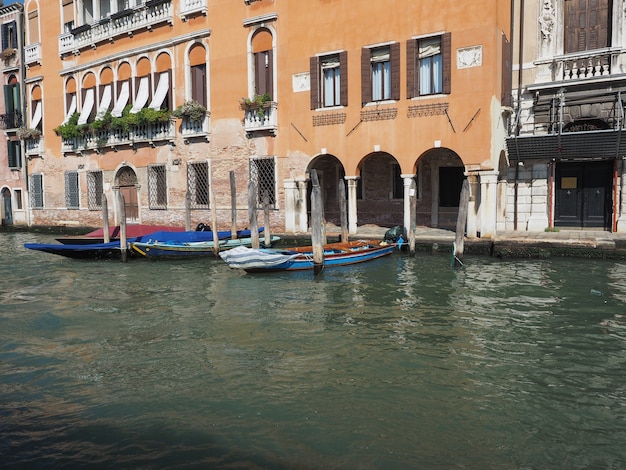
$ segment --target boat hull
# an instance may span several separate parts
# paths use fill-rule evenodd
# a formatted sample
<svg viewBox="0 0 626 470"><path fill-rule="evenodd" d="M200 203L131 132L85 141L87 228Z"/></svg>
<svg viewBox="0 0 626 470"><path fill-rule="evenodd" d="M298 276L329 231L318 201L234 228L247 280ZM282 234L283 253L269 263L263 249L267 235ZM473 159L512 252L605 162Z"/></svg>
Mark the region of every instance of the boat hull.
<svg viewBox="0 0 626 470"><path fill-rule="evenodd" d="M314 269L315 265L311 247L298 247L285 250L255 250L226 252L220 255L231 267L243 269L249 273L280 271L298 271ZM389 255L395 250L395 244L387 245L381 245L376 241L350 242L324 245L324 267L344 266L366 262Z"/></svg>
<svg viewBox="0 0 626 470"><path fill-rule="evenodd" d="M192 258L210 256L214 256L214 241L191 243L172 243L146 242L138 241L131 244L131 249L138 254L151 259L184 258ZM252 245L252 239L249 237L235 239L219 240L219 251L228 250L240 246L248 247ZM281 237L273 236L271 241L272 245L279 241ZM261 237L260 243L265 243Z"/></svg>
<svg viewBox="0 0 626 470"><path fill-rule="evenodd" d="M115 242L103 243L81 244L70 245L68 244L48 244L28 243L24 244L24 247L32 250L39 251L62 256L69 258L78 259L106 260L111 259L121 259L122 255L122 251L120 247L120 241ZM127 249L128 254L132 254L131 251Z"/></svg>

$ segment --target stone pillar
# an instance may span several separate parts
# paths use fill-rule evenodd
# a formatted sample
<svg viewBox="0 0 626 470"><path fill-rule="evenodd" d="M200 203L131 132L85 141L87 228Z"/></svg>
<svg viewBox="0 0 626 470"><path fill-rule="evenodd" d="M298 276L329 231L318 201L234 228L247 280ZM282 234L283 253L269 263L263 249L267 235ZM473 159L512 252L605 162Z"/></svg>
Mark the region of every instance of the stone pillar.
<svg viewBox="0 0 626 470"><path fill-rule="evenodd" d="M479 219L478 221L479 215L478 210L481 204L481 198L479 178L476 172L466 172L466 177L467 177L470 189L470 194L467 211L466 230L466 234L468 238L476 238L478 235Z"/></svg>
<svg viewBox="0 0 626 470"><path fill-rule="evenodd" d="M297 232L297 225L298 215L297 211L299 194L298 193L297 183L293 180L285 180L284 183L285 211L285 233L293 233Z"/></svg>
<svg viewBox="0 0 626 470"><path fill-rule="evenodd" d="M548 177L549 165L546 163L535 163L532 168L531 195L531 201L530 214L527 225L527 231L539 231L543 232L549 225L548 216Z"/></svg>
<svg viewBox="0 0 626 470"><path fill-rule="evenodd" d="M410 200L411 196L410 192L411 184L416 175L414 174L400 174L403 179L404 199L404 226L408 233L411 227L410 226L411 217L410 210ZM412 195L415 197L418 195Z"/></svg>
<svg viewBox="0 0 626 470"><path fill-rule="evenodd" d="M494 170L480 171L480 186L481 194L480 217L480 230L481 237L493 238L496 234L497 208L498 171Z"/></svg>
<svg viewBox="0 0 626 470"><path fill-rule="evenodd" d="M307 210L308 206L307 195L307 180L301 180L297 181L298 191L297 208L296 231L301 232L307 232L308 230Z"/></svg>
<svg viewBox="0 0 626 470"><path fill-rule="evenodd" d="M348 184L348 228L349 234L356 234L357 230L357 181L358 177L354 176L346 176L345 179Z"/></svg>
<svg viewBox="0 0 626 470"><path fill-rule="evenodd" d="M618 171L619 177L618 184L619 184L617 197L619 202L616 206L617 214L617 224L616 231L622 233L626 232L626 173L625 175L626 167L626 161L623 159L618 162Z"/></svg>

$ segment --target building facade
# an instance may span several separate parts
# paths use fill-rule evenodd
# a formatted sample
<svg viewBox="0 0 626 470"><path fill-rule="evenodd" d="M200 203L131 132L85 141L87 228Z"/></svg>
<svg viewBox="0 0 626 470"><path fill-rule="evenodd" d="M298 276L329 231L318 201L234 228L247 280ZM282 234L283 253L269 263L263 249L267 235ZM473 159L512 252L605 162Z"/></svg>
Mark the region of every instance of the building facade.
<svg viewBox="0 0 626 470"><path fill-rule="evenodd" d="M210 208L216 209L219 228L230 228L233 199L239 227L248 225L248 190L259 205L266 197L272 209L272 229L295 233L309 230L310 171L315 169L320 178L327 222L339 223L339 194L346 191L350 232L362 224L408 225L412 182L416 183L417 224L450 228L455 226L462 181L469 178L471 190L467 235L491 236L506 223L506 211L498 196L507 193L505 138L511 109L510 44L511 6L497 0L441 1L435 7L409 0L378 2L322 1L228 0L25 0L26 74L23 90L27 119L24 148L28 169L30 223L38 225L100 225L103 193L117 223L123 211L129 223L181 225L190 206L193 223L210 221ZM467 15L468 7L481 15Z"/></svg>
<svg viewBox="0 0 626 470"><path fill-rule="evenodd" d="M626 2L622 0L529 0L516 2L513 62L515 111L507 144L510 166L507 177L506 229L543 230L547 228L590 228L622 232L626 230L626 216L624 203L626 140L622 140L624 125L624 92L626 84Z"/></svg>
<svg viewBox="0 0 626 470"><path fill-rule="evenodd" d="M0 126L4 138L0 147L0 193L2 201L0 208L0 222L3 226L17 224L24 225L28 223L28 214L26 196L26 189L27 177L23 155L22 141L23 119L24 105L21 92L21 85L24 75L23 38L23 9L21 4L13 4L5 6L0 6L0 28L2 47L0 54L0 67L3 83L3 98L0 102Z"/></svg>

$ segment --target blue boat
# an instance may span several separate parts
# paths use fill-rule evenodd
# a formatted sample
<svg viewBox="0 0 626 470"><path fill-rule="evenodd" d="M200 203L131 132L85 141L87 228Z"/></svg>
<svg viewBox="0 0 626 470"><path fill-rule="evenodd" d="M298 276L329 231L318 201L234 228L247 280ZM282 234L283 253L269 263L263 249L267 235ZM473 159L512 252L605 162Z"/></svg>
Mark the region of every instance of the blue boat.
<svg viewBox="0 0 626 470"><path fill-rule="evenodd" d="M220 252L220 256L230 267L242 269L248 272L261 272L307 270L314 269L313 250L312 246L302 246L282 250L268 249L254 249L243 247L237 247L227 251ZM365 262L389 255L393 252L396 246L395 244L387 244L372 240L366 241L355 241L332 243L324 245L324 267L341 266Z"/></svg>
<svg viewBox="0 0 626 470"><path fill-rule="evenodd" d="M23 244L25 248L76 259L121 259L122 253L119 240L115 240L107 243L86 243L68 244L54 243L50 244L30 243ZM134 252L130 249L133 242L138 242L144 240L160 241L170 243L184 243L213 242L213 231L170 231L162 230L147 235L136 237L127 238L127 252L130 257L134 256ZM231 238L232 234L230 231L219 231L217 239L224 240ZM250 237L250 230L242 230L237 232L238 237ZM263 228L259 228L259 232L263 231Z"/></svg>
<svg viewBox="0 0 626 470"><path fill-rule="evenodd" d="M186 258L193 258L207 256L214 256L214 241L198 242L182 242L170 241L166 242L149 240L151 241L137 241L130 243L131 247L134 252L151 259ZM228 250L239 246L250 247L252 244L252 237L218 239L219 251ZM271 246L281 240L280 237L276 236L271 236ZM259 243L264 244L264 240L262 238Z"/></svg>

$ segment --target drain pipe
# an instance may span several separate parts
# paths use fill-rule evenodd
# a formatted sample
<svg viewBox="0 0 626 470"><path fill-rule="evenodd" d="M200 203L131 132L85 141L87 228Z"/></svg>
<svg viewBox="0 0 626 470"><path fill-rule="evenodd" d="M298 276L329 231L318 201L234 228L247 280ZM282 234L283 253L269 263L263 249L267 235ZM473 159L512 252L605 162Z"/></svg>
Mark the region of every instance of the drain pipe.
<svg viewBox="0 0 626 470"><path fill-rule="evenodd" d="M519 116L521 112L521 101L522 81L523 75L522 71L523 67L523 63L524 15L524 0L520 0L519 25L518 60L518 72L517 95L517 111L516 109L517 118L515 122L515 128L513 129L516 139L519 134ZM519 152L515 167L514 192L514 230L518 230L518 203L519 181ZM511 47L513 52L513 35L515 23L515 0L511 0Z"/></svg>

